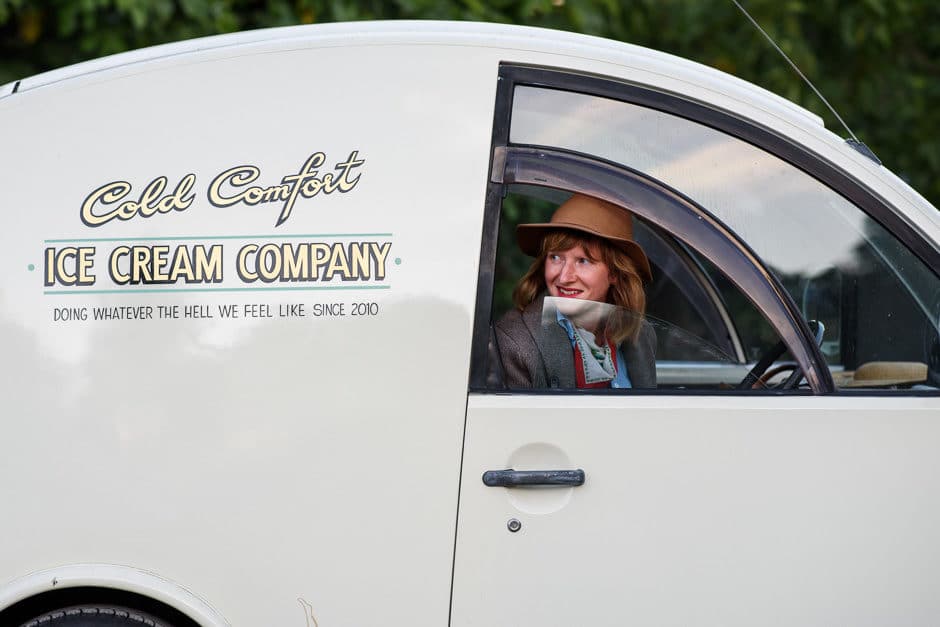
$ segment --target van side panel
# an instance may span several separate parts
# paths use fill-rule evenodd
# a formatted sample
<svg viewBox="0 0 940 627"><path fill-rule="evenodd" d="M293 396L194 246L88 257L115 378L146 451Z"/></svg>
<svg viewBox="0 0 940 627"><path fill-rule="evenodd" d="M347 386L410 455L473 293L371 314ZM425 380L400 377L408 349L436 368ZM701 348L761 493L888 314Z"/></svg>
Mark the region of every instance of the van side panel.
<svg viewBox="0 0 940 627"><path fill-rule="evenodd" d="M0 102L6 228L1 232L5 280L0 287L0 395L4 400L0 433L0 494L4 514L0 585L32 572L72 563L123 564L158 574L196 593L236 625L303 625L311 615L322 625L443 625L447 620L473 305L497 63L496 53L472 49L399 45L317 48L311 44L278 51L234 49L177 57L81 76L14 95Z"/></svg>

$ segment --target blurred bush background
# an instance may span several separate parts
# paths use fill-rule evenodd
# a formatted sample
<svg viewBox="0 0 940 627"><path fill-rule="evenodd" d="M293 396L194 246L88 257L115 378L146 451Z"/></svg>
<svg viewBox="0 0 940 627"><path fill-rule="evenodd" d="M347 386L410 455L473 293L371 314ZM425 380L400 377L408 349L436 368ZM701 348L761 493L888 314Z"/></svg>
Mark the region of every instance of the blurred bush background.
<svg viewBox="0 0 940 627"><path fill-rule="evenodd" d="M760 85L823 116L829 129L846 136L835 119L729 0L329 0L0 0L0 84L64 65L145 46L220 33L275 26L370 19L427 19L472 20L519 24L581 32L655 48L704 63ZM940 116L940 3L935 0L743 0L743 4L818 87L856 133L886 164L936 205L940 204Z"/></svg>

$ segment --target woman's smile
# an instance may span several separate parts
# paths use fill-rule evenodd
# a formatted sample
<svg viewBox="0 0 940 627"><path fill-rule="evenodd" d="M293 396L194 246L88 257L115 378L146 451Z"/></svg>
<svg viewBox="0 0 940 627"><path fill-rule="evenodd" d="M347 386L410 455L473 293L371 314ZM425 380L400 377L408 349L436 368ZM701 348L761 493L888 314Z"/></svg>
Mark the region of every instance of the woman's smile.
<svg viewBox="0 0 940 627"><path fill-rule="evenodd" d="M613 282L607 265L598 259L596 255L590 255L579 245L565 251L549 251L545 261L545 281L549 295L554 297L573 298L602 302L606 302L609 288Z"/></svg>

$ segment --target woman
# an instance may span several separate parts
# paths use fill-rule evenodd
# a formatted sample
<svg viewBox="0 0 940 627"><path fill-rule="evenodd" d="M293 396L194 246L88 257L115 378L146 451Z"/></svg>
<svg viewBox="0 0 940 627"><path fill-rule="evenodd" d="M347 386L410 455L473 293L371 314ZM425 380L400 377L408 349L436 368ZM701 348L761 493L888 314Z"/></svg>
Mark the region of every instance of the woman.
<svg viewBox="0 0 940 627"><path fill-rule="evenodd" d="M502 366L504 383L511 388L538 388L655 387L655 334L643 317L646 301L642 282L651 280L650 266L645 254L633 239L632 216L624 209L596 198L575 194L555 211L549 223L519 225L516 238L522 251L536 259L517 285L513 297L516 308L506 314L495 324L492 345Z"/></svg>

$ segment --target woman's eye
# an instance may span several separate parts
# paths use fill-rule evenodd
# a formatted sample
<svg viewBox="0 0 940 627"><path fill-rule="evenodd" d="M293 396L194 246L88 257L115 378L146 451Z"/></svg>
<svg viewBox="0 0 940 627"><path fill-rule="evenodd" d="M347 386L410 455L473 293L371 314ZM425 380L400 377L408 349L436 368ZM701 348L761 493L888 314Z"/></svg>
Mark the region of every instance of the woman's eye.
<svg viewBox="0 0 940 627"><path fill-rule="evenodd" d="M587 258L583 257L578 259L578 263L582 265L587 265L591 264L591 260Z"/></svg>

